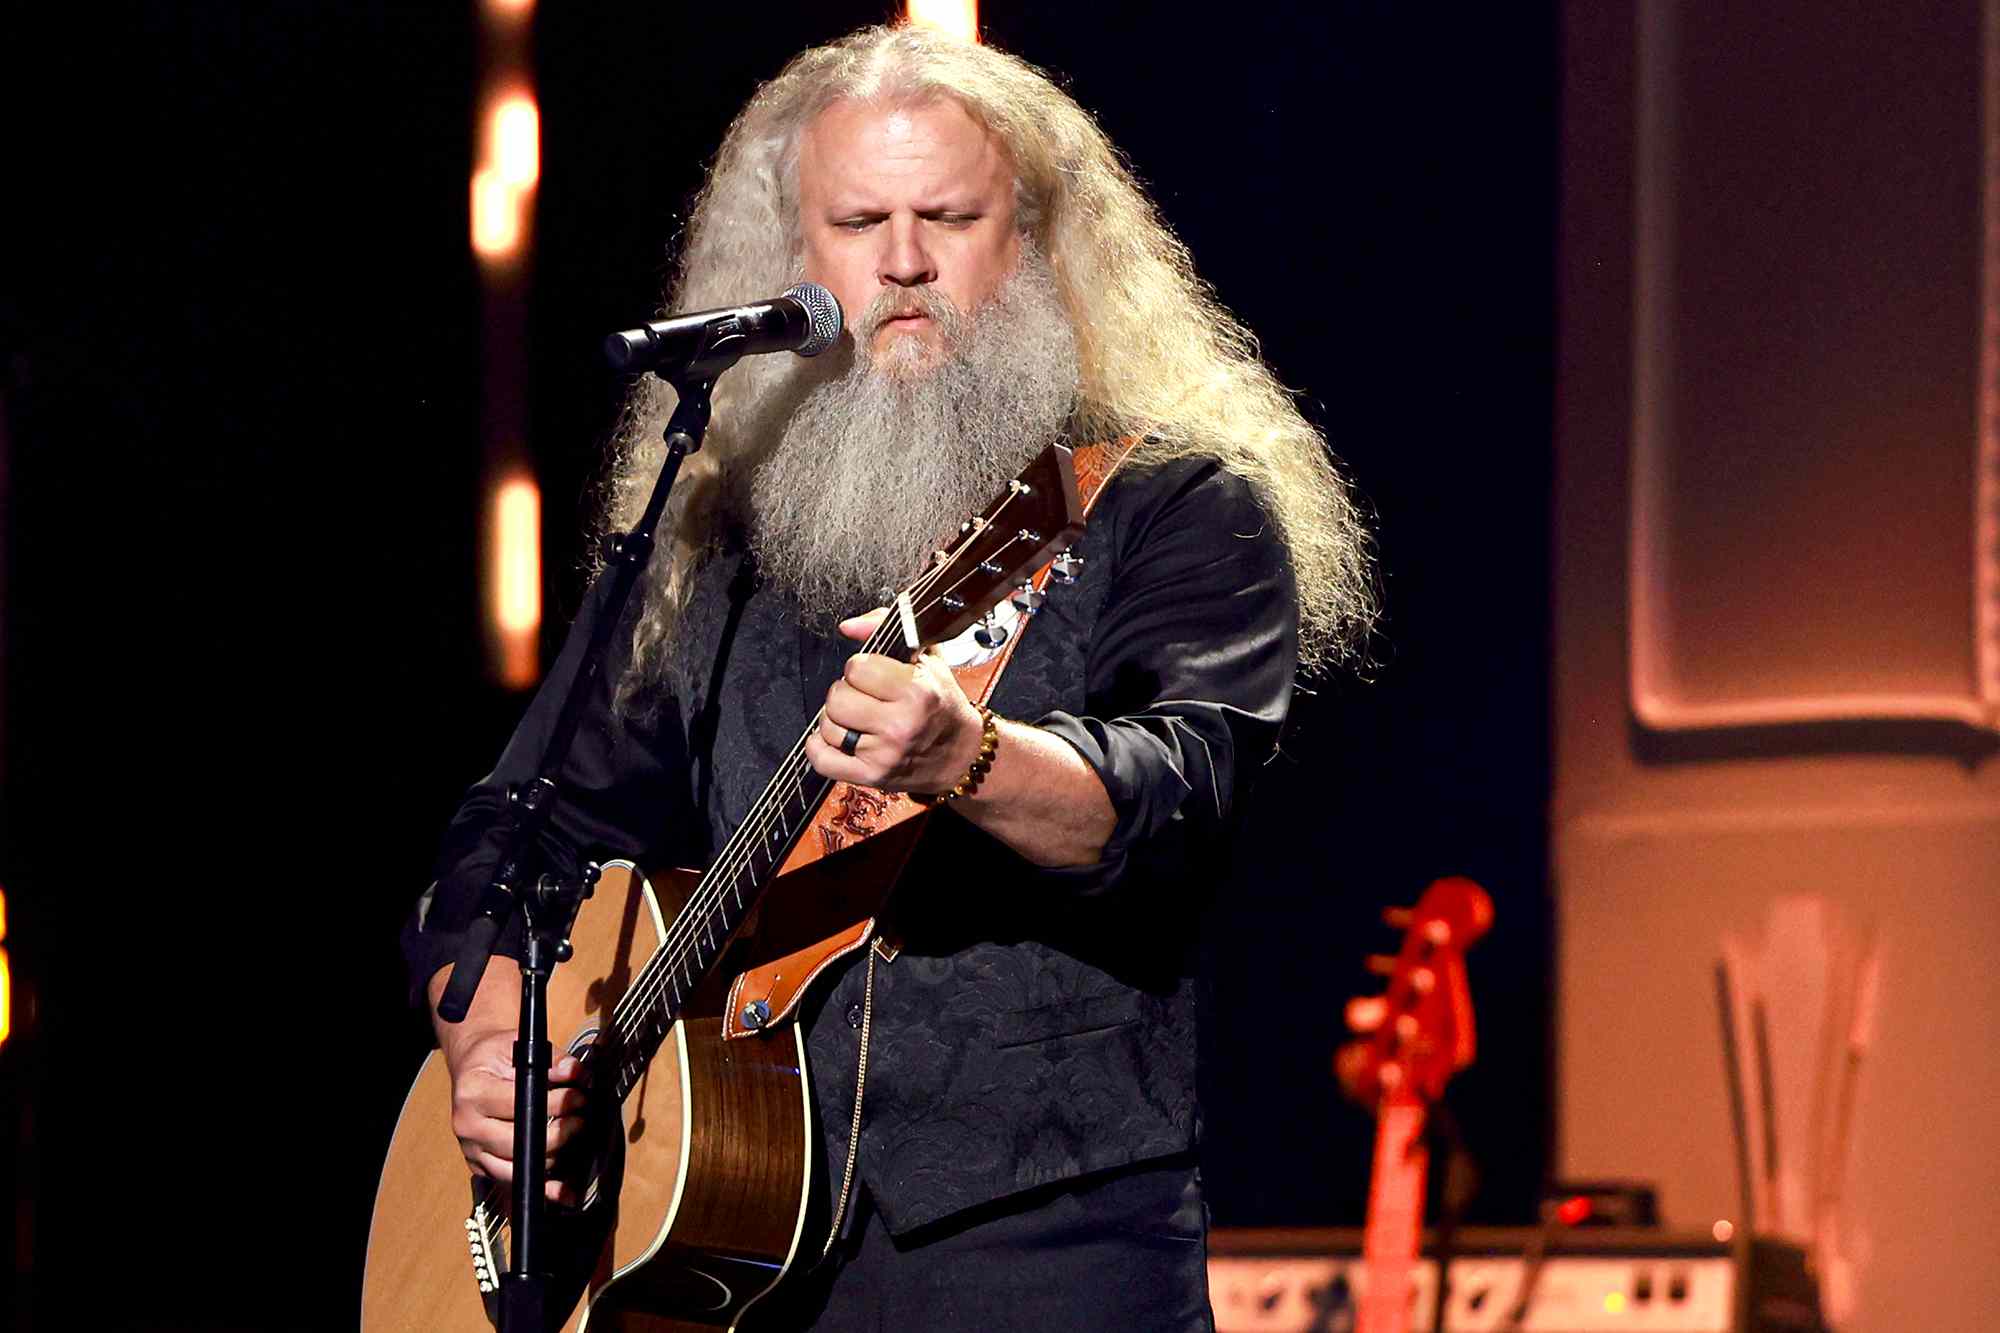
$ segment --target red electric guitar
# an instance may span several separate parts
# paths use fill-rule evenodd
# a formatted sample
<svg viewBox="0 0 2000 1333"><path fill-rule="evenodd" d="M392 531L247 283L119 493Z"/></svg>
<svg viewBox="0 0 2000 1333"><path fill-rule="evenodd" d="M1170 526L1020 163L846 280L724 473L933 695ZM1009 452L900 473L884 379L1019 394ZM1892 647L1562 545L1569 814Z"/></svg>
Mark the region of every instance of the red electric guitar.
<svg viewBox="0 0 2000 1333"><path fill-rule="evenodd" d="M1350 1001L1347 1011L1349 1025L1363 1035L1338 1051L1337 1070L1348 1092L1377 1109L1378 1123L1363 1250L1366 1278L1358 1309L1357 1333L1408 1333L1411 1326L1411 1279L1421 1236L1428 1161L1424 1132L1429 1107L1439 1099L1449 1078L1474 1060L1474 1022L1463 952L1492 925L1492 899L1472 880L1450 876L1432 883L1414 909L1392 909L1384 915L1390 925L1407 931L1399 954L1369 960L1390 979L1383 995Z"/></svg>

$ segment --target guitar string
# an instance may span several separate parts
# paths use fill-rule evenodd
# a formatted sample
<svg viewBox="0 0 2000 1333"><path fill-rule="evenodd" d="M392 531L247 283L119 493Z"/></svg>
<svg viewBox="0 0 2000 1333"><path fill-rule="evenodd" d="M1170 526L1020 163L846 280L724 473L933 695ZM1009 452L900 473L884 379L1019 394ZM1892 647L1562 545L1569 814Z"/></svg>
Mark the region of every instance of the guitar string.
<svg viewBox="0 0 2000 1333"><path fill-rule="evenodd" d="M686 949L699 936L708 935L714 948L714 930L708 919L724 899L725 891L768 838L773 815L781 803L789 803L791 796L780 794L787 788L803 796L802 773L795 771L806 741L824 718L823 708L779 769L703 881L715 881L713 887L705 890L701 883L636 983L614 1008L612 1021L621 1032L640 1014L653 1009L669 983L679 995L678 973L686 968ZM963 535L956 558L994 524L1021 493L1010 491L987 517ZM949 561L917 579L910 591L920 596L931 592ZM887 645L897 625L886 619L863 648L863 652ZM923 603L925 613L972 579L976 565L936 599ZM1023 540L1020 533L1008 537L994 555ZM661 959L670 963L650 976ZM688 978L691 988L700 978Z"/></svg>
<svg viewBox="0 0 2000 1333"><path fill-rule="evenodd" d="M684 948L706 924L705 919L722 901L719 882L712 891L703 887L713 880L732 880L753 853L750 846L762 840L744 836L768 816L782 797L778 795L788 774L795 789L802 776L794 771L806 741L824 717L823 709L817 712L812 724L793 747L709 871L703 877L633 985L613 1008L612 1022L620 1031L641 1012L650 1009L672 979L672 969L662 964L668 953ZM862 646L865 652L888 646L893 626L886 619ZM925 581L920 578L913 590Z"/></svg>
<svg viewBox="0 0 2000 1333"><path fill-rule="evenodd" d="M823 708L784 762L703 881L716 881L709 891L701 886L677 915L675 925L647 965L646 971L652 973L654 961L666 959L671 965L661 969L657 977L643 977L614 1008L613 1022L622 1028L641 1012L653 1009L668 983L679 993L677 973L686 966L685 948L699 935L714 936L708 918L723 901L725 891L768 838L769 827L778 804L789 803L791 796L780 794L788 787L802 796L801 773L796 771L804 745L824 717ZM897 626L887 619L863 647L863 652L886 646ZM994 516L963 536L961 547L968 546L994 522L1015 497L1011 494L995 509ZM910 591L920 596L931 591L949 561L919 578ZM938 599L923 603L925 613L971 578L969 571ZM1008 538L1001 551L1021 540L1018 535ZM700 979L689 978L690 987Z"/></svg>
<svg viewBox="0 0 2000 1333"><path fill-rule="evenodd" d="M802 781L806 774L799 769L805 740L811 736L825 715L822 709L741 824L731 842L704 880L716 879L713 892L698 891L676 917L676 927L662 943L655 956L671 948L681 954L698 935L707 935L715 947L714 931L707 918L724 900L724 890L747 865L758 847L766 846L777 806L790 804L792 796L784 793L787 787L803 799ZM896 627L887 621L862 649L868 652L888 645ZM959 590L972 576L968 572L936 600L926 602L920 609L926 613L941 600ZM919 594L932 590L924 585L937 583L939 571L932 571L912 586ZM676 957L668 975L685 965L686 957ZM1022 539L1018 536L1008 538L995 555ZM649 1006L662 993L655 987L645 1001ZM992 523L988 522L967 536L967 543ZM808 813L811 803L807 802L800 813Z"/></svg>
<svg viewBox="0 0 2000 1333"><path fill-rule="evenodd" d="M689 921L694 898L677 915L675 925L642 969L639 979L613 1007L611 1028L622 1039L630 1022L640 1014L651 1011L671 980L674 968L663 968L649 983L648 976L670 948L683 950L705 926L705 919L723 900L722 886L719 882L706 905ZM714 878L726 861L730 867L725 878L732 882L754 853L750 848L764 841L761 829L757 839L745 839L744 832L754 823L767 823L781 798L773 796L782 785L778 780L802 758L805 742L817 729L824 716L823 706L765 789L716 862L703 880ZM959 550L951 554L956 559L1019 498L1020 492L1010 491L995 508L992 516L963 536ZM858 651L871 652L887 646L901 626L894 616L886 618ZM929 593L951 560L919 575L907 591L912 599ZM503 1183L490 1177L478 1177L475 1190L474 1209L492 1204ZM919 608L926 613L963 587L973 574L968 570L948 590ZM506 1219L494 1213L492 1226L482 1237L492 1254ZM991 554L996 556L1025 538L1018 532ZM628 1003L643 989L649 991L644 1001L635 1008ZM798 784L801 775L793 773L790 786L803 794ZM689 922L685 929L679 929L683 921ZM697 883L697 895L701 895L701 885Z"/></svg>
<svg viewBox="0 0 2000 1333"><path fill-rule="evenodd" d="M771 817L777 804L790 802L791 796L782 794L787 788L803 797L799 764L805 743L825 717L822 709L773 777L702 882L733 880L755 854L754 848L765 845ZM677 916L675 926L655 952L656 958L670 948L681 951L698 934L713 934L705 918L722 902L722 894L700 886ZM996 506L994 514L961 538L961 550L917 579L909 591L919 598L933 590L944 569L991 524L1014 498L1012 493ZM898 625L886 619L863 647L863 652L887 647ZM632 1017L631 1008L614 1008L614 1019ZM968 572L949 591L957 591L972 576ZM660 993L651 987L645 1002L649 1005ZM938 601L928 601L920 609L926 614ZM627 996L640 992L642 987L635 985ZM1015 536L1000 549L1021 539ZM714 888L727 887L718 882Z"/></svg>
<svg viewBox="0 0 2000 1333"><path fill-rule="evenodd" d="M687 970L687 948L697 936L707 935L715 948L714 931L709 919L757 848L765 843L775 806L792 798L779 794L787 787L803 796L799 763L805 740L803 736L706 877L703 882L715 881L710 889L698 884L696 893L677 915L675 925L647 965L646 972L614 1009L613 1023L623 1030L642 1012L653 1009L670 984L679 998L681 974ZM942 570L964 554L964 548L993 526L1020 492L1011 492L980 523L963 536L960 550L913 584L911 592L921 595L933 589ZM1029 536L1025 529L1007 538L992 555L997 555ZM939 600L965 587L977 566L963 574ZM884 638L892 638L894 626L886 622L877 632ZM809 738L823 716L823 711L804 735ZM920 608L927 613L938 602L930 600ZM688 976L688 986L698 985L699 977ZM871 637L868 648L884 646Z"/></svg>
<svg viewBox="0 0 2000 1333"><path fill-rule="evenodd" d="M628 1012L628 1003L637 992L648 985L648 973L654 972L654 965L663 957L674 938L675 931L670 929L667 937L642 969L639 980L613 1007L611 1027L621 1040L626 1035L630 1023L639 1013L651 1010L655 1002L664 991L664 983L653 984L648 998L635 1009ZM492 1177L477 1177L473 1208L494 1205L496 1194L503 1194L503 1184ZM886 620L862 647L864 652L887 646L896 627ZM780 776L791 768L794 761L803 754L804 737L793 748L792 753L780 767ZM935 572L928 572L912 585L911 592L916 594L926 583L935 581ZM758 803L767 807L769 794L778 785L775 777ZM705 918L722 899L719 891L710 906L704 908L700 915ZM681 933L680 945L692 940L694 931L691 927ZM676 918L676 928L687 916L688 912L684 909ZM823 708L815 719L812 727L816 728L823 715ZM494 1241L490 1232L486 1238L490 1246ZM666 969L663 975L670 978L672 969ZM736 871L732 870L729 875L732 879ZM752 821L746 818L745 827ZM732 837L732 844L739 840ZM512 1192L509 1186L505 1193Z"/></svg>

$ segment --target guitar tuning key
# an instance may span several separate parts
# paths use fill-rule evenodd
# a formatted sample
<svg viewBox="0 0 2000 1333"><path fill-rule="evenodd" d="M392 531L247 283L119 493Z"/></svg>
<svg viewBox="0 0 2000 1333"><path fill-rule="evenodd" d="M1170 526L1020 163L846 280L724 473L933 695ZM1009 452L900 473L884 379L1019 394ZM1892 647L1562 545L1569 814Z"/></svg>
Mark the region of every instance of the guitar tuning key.
<svg viewBox="0 0 2000 1333"><path fill-rule="evenodd" d="M1387 1018L1388 1006L1386 999L1379 996L1357 997L1348 1001L1343 1015L1350 1030L1360 1034L1368 1034L1377 1030Z"/></svg>
<svg viewBox="0 0 2000 1333"><path fill-rule="evenodd" d="M1085 563L1082 557L1073 554L1071 550L1066 548L1055 557L1052 566L1051 577L1054 582L1066 586L1075 583Z"/></svg>
<svg viewBox="0 0 2000 1333"><path fill-rule="evenodd" d="M1010 637L1008 629L996 620L992 612L980 618L974 631L974 640L982 648L990 650L1003 646Z"/></svg>
<svg viewBox="0 0 2000 1333"><path fill-rule="evenodd" d="M1033 583L1023 581L1010 596L1011 603L1021 616L1031 616L1040 610L1046 602L1046 595L1034 587Z"/></svg>
<svg viewBox="0 0 2000 1333"><path fill-rule="evenodd" d="M1396 971L1398 960L1396 956L1376 954L1367 956L1363 963L1367 970L1376 974L1386 976L1392 976Z"/></svg>
<svg viewBox="0 0 2000 1333"><path fill-rule="evenodd" d="M1407 931L1413 922L1413 910L1409 908L1385 908L1382 913L1383 922L1391 928L1400 931Z"/></svg>

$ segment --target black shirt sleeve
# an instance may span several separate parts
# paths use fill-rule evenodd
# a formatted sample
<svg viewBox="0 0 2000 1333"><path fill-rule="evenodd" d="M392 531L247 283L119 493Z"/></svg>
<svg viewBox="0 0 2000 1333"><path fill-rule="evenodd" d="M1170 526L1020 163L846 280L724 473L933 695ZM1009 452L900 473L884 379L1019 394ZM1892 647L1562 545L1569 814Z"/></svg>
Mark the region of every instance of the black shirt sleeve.
<svg viewBox="0 0 2000 1333"><path fill-rule="evenodd" d="M1297 662L1297 613L1292 573L1282 543L1248 483L1212 462L1174 464L1112 484L1131 487L1112 538L1116 574L1089 646L1085 714L1052 711L1035 722L1070 743L1099 775L1118 816L1099 864L1049 872L1053 883L1084 893L1097 892L1120 880L1133 856L1176 857L1203 851L1202 843L1220 836L1247 773L1271 755L1287 711Z"/></svg>

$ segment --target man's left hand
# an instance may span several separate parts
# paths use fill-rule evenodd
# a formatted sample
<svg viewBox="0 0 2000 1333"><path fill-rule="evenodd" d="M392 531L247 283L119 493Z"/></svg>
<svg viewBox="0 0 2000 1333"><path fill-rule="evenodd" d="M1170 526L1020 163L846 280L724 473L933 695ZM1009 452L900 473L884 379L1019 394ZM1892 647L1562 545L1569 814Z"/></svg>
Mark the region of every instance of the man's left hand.
<svg viewBox="0 0 2000 1333"><path fill-rule="evenodd" d="M873 653L859 653L848 659L841 678L829 688L822 722L806 742L806 756L815 771L826 777L888 791L931 793L947 790L960 780L979 753L983 722L979 712L962 691L950 669L934 654L925 652L912 663ZM851 639L866 640L888 612L881 608L840 623L840 632ZM859 736L850 755L841 748L850 730Z"/></svg>

